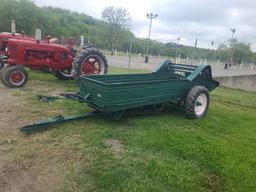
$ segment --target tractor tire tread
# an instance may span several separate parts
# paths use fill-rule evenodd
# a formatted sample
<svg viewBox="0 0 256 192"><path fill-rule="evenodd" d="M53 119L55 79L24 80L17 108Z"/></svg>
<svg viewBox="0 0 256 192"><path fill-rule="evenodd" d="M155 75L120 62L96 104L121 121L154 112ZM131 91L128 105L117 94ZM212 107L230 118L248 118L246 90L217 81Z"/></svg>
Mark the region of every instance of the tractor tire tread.
<svg viewBox="0 0 256 192"><path fill-rule="evenodd" d="M103 61L105 66L104 67L104 74L106 74L108 70L108 66L107 61L104 55L97 49L93 47L84 47L86 48L81 48L74 59L73 63L72 64L72 70L74 79L77 80L79 79L80 71L80 66L83 61L85 58L86 57L92 54L98 55Z"/></svg>
<svg viewBox="0 0 256 192"><path fill-rule="evenodd" d="M3 84L8 87L11 88L20 88L22 87L27 83L28 79L28 74L27 70L23 67L19 65L14 65L12 66L6 67L4 70L3 77L2 75L3 80ZM21 85L17 86L14 85L10 82L9 77L10 73L15 69L16 71L17 69L23 72L25 76L25 80Z"/></svg>
<svg viewBox="0 0 256 192"><path fill-rule="evenodd" d="M60 71L58 71L54 73L54 76L59 80L72 80L75 78L63 75Z"/></svg>
<svg viewBox="0 0 256 192"><path fill-rule="evenodd" d="M4 75L7 67L3 67L0 71L0 79L2 83L6 86L7 86L4 80Z"/></svg>

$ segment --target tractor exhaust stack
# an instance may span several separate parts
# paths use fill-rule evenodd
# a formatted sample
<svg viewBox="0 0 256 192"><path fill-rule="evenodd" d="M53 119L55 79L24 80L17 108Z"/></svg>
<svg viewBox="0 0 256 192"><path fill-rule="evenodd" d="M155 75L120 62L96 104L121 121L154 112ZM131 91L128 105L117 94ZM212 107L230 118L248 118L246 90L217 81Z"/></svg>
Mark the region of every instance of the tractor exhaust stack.
<svg viewBox="0 0 256 192"><path fill-rule="evenodd" d="M41 33L41 29L40 28L36 28L35 33L35 38L37 41L38 44L41 40L42 39L41 35L42 37Z"/></svg>
<svg viewBox="0 0 256 192"><path fill-rule="evenodd" d="M14 35L16 32L16 25L14 20L12 20L11 23L11 33Z"/></svg>

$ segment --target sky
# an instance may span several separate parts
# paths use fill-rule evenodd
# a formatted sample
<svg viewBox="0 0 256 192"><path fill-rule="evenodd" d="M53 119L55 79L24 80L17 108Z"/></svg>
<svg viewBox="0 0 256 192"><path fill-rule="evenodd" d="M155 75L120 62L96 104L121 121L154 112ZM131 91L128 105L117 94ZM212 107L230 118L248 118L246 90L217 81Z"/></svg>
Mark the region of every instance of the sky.
<svg viewBox="0 0 256 192"><path fill-rule="evenodd" d="M149 29L149 20L146 16L147 13L153 13L159 16L153 20L151 38L162 42L177 41L177 37L181 39L179 43L187 45L193 45L197 37L198 39L198 44L202 47L208 47L211 45L211 41L215 41L213 46L217 46L221 43L227 43L227 40L231 38L232 33L230 29L234 28L236 29L235 36L239 41L250 43L254 51L256 50L256 0L143 0L71 0L33 0L39 6L53 6L68 9L89 15L96 18L100 19L103 9L108 6L122 7L128 10L132 18L131 29L137 37L147 38Z"/></svg>

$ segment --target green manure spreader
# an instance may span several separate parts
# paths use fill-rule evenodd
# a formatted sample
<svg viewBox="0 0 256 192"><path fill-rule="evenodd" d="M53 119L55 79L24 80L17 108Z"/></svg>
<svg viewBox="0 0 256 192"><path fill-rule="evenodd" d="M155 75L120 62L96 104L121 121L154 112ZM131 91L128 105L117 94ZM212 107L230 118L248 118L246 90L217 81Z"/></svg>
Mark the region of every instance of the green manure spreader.
<svg viewBox="0 0 256 192"><path fill-rule="evenodd" d="M27 126L22 127L21 131L28 133L28 132L40 130L48 127L53 124L100 115L109 115L117 119L121 118L125 113L131 111L135 114L142 109L143 113L150 108L151 111L160 112L167 103L174 103L180 105L184 110L185 115L189 118L198 119L205 117L208 111L210 99L209 92L216 88L220 84L212 79L211 65L202 65L196 66L190 65L176 64L169 61L164 61L155 72L144 74L125 74L103 75L81 76L79 78L79 84L80 92L77 94L63 94L64 97L72 100L76 100L80 102L85 103L95 110L93 112L70 116L59 116L45 120L39 121ZM51 100L60 98L61 97L45 96L39 97L45 100Z"/></svg>

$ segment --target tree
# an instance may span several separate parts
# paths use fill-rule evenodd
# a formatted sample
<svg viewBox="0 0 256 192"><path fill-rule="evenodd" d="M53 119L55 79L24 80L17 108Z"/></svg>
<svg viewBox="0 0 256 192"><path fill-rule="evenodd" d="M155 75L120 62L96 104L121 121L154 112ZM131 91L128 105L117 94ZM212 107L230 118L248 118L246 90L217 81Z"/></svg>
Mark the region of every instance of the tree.
<svg viewBox="0 0 256 192"><path fill-rule="evenodd" d="M233 51L233 59L235 63L239 63L239 64L243 62L243 61L246 62L251 62L252 60L253 55L251 54L253 54L250 47L250 44L247 44L239 42L240 43L237 43L233 44L232 48L231 48Z"/></svg>
<svg viewBox="0 0 256 192"><path fill-rule="evenodd" d="M126 9L119 7L121 8L116 8L112 6L105 8L102 13L102 19L107 22L109 23L110 30L111 50L113 55L114 47L115 43L118 43L115 41L118 41L120 33L120 31L124 29L128 29L130 25L131 18L129 13Z"/></svg>
<svg viewBox="0 0 256 192"><path fill-rule="evenodd" d="M221 43L220 45L219 43L218 50L226 50L227 49L227 45L223 43Z"/></svg>

